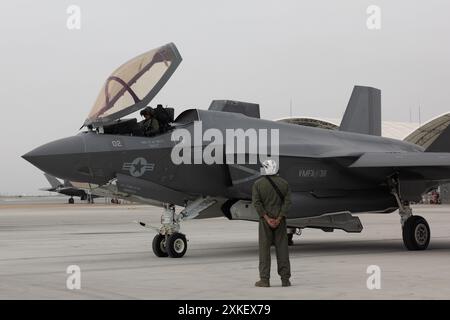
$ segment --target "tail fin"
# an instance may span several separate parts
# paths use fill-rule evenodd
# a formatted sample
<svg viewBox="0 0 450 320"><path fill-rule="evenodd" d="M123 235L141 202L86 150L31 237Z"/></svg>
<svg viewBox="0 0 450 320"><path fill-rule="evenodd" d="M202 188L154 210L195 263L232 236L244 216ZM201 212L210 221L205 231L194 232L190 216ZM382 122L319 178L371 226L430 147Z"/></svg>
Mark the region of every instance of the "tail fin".
<svg viewBox="0 0 450 320"><path fill-rule="evenodd" d="M341 131L353 132L358 133L372 135L381 136L381 91L375 88L362 86L354 86L351 96L342 120L339 129Z"/></svg>
<svg viewBox="0 0 450 320"><path fill-rule="evenodd" d="M450 125L447 120L447 125L445 128L445 124L441 132L437 136L431 144L427 147L425 151L428 152L450 152Z"/></svg>
<svg viewBox="0 0 450 320"><path fill-rule="evenodd" d="M64 186L67 187L73 187L73 185L70 181L66 180L64 180Z"/></svg>
<svg viewBox="0 0 450 320"><path fill-rule="evenodd" d="M57 188L61 186L62 185L60 181L56 178L55 177L50 175L46 173L44 173L45 176L48 181L52 187L53 188Z"/></svg>

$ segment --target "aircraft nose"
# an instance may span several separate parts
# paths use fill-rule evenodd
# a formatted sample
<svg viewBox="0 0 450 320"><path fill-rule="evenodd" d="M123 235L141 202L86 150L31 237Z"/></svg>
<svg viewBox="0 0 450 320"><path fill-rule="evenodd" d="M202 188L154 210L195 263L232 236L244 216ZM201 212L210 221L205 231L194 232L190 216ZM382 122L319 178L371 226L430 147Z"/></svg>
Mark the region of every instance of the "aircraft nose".
<svg viewBox="0 0 450 320"><path fill-rule="evenodd" d="M58 155L82 153L84 150L84 145L81 137L77 136L74 136L66 138L60 139L43 145L36 148L22 156L26 160L34 164L33 161L42 157L45 157Z"/></svg>
<svg viewBox="0 0 450 320"><path fill-rule="evenodd" d="M83 139L79 136L73 136L66 138L60 139L40 146L25 154L21 157L23 158L41 170L61 178L73 179L76 172L80 167L87 166L87 157L84 152L85 148Z"/></svg>

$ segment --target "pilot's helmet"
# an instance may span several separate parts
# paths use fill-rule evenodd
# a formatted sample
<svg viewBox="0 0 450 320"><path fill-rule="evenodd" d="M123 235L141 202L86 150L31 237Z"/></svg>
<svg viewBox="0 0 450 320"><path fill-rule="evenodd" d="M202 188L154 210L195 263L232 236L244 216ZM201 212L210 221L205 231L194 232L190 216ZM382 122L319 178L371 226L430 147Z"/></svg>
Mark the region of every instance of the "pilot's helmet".
<svg viewBox="0 0 450 320"><path fill-rule="evenodd" d="M262 168L261 173L265 175L273 175L277 174L279 167L278 169L278 165L276 161L272 159L267 159L262 162Z"/></svg>
<svg viewBox="0 0 450 320"><path fill-rule="evenodd" d="M153 108L149 106L147 107L142 110L141 109L140 115L143 116L147 114L149 115L153 115Z"/></svg>

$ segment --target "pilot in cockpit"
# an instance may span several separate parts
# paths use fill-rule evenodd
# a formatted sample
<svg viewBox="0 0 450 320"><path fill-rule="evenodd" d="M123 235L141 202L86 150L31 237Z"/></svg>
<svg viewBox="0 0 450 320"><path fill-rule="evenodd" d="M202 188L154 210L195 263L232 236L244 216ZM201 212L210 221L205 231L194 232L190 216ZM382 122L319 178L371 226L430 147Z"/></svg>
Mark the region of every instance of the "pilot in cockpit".
<svg viewBox="0 0 450 320"><path fill-rule="evenodd" d="M159 122L154 115L154 109L150 107L147 107L141 111L139 114L145 118L139 123L139 125L143 135L148 136L153 136L159 133L160 129L159 126Z"/></svg>

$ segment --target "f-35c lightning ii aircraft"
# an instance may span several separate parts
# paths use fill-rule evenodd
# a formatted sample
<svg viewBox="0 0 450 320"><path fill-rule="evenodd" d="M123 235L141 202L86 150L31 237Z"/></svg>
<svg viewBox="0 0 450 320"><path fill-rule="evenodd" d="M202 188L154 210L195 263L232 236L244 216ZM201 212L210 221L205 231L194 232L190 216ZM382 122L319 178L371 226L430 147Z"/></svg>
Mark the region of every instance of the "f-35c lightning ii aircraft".
<svg viewBox="0 0 450 320"><path fill-rule="evenodd" d="M325 231L340 229L350 232L362 232L362 224L354 214L363 213L384 214L399 210L404 246L410 250L424 250L430 242L430 229L425 219L412 213L410 202L419 201L423 193L450 178L450 128L446 128L426 150L413 144L380 136L380 90L367 87L355 87L339 131L329 130L259 119L259 105L225 100L213 101L208 110L194 109L185 110L173 120L167 130L150 137L141 134L136 119L123 119L123 117L146 107L169 79L182 60L176 46L171 43L138 56L118 68L106 81L83 126L88 129L74 136L54 141L39 147L24 155L25 159L44 171L68 180L93 183L112 190L123 198L132 197L143 202L158 203L164 207L161 228L153 227L158 232L153 241L153 251L158 256L183 257L187 248L186 236L179 231L183 219L216 217L224 215L230 219L258 221L259 217L251 204L251 187L260 174L261 158L278 156L279 174L289 182L292 190L292 206L288 214L287 225L292 228L319 228ZM244 133L244 142L257 138L259 146L254 143L244 143L244 148L229 148L228 133L233 133ZM185 207L178 214L175 210L175 205ZM232 144L239 137L231 135Z"/></svg>
<svg viewBox="0 0 450 320"><path fill-rule="evenodd" d="M55 177L45 172L44 175L52 187L48 188L41 188L40 190L44 191L55 192L65 195L70 196L68 203L70 204L74 204L74 197L80 197L80 200L87 200L89 203L93 203L93 199L98 196L88 193L84 190L76 187L70 182L66 180L62 183Z"/></svg>

